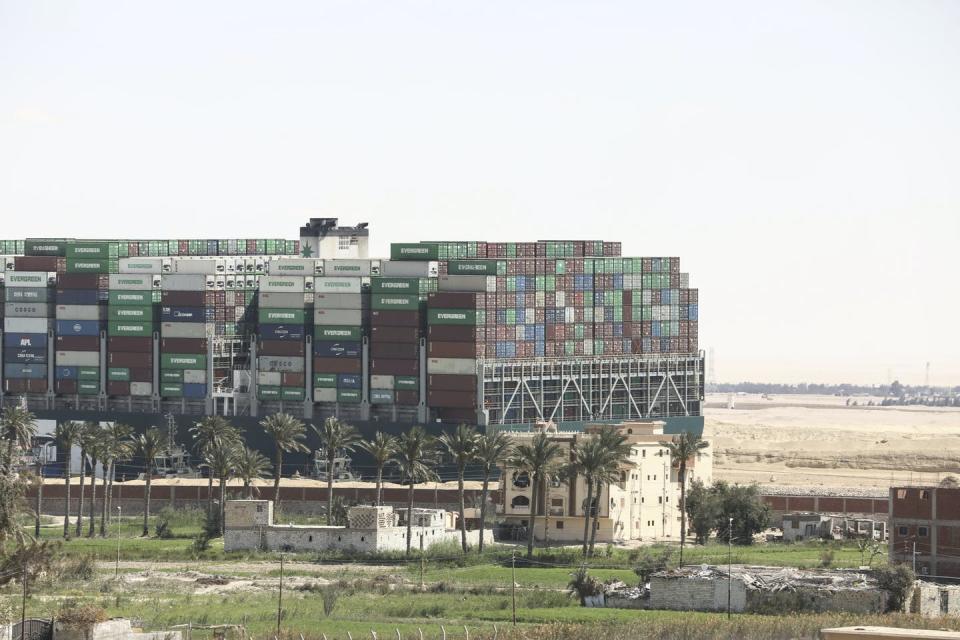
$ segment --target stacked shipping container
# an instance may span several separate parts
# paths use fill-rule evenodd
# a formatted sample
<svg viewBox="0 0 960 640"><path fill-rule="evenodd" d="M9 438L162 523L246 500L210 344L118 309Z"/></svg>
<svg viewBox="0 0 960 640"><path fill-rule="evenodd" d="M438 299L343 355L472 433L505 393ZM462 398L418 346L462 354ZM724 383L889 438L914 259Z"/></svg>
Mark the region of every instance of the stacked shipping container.
<svg viewBox="0 0 960 640"><path fill-rule="evenodd" d="M157 305L161 300L161 275L157 273L122 273L109 275L107 346L107 394L111 396L149 396L153 394L153 376L154 334L157 328Z"/></svg>
<svg viewBox="0 0 960 640"><path fill-rule="evenodd" d="M260 325L257 370L257 392L259 400L303 402L305 390L305 360L306 354L305 337L308 329L307 312L307 296L312 288L312 276L271 276L260 277L260 285L258 317Z"/></svg>
<svg viewBox="0 0 960 640"><path fill-rule="evenodd" d="M356 404L362 401L362 342L369 312L370 300L369 288L370 260L349 260L345 261L326 261L324 268L325 275L314 279L315 302L313 314L314 325L313 342L313 390L314 402Z"/></svg>
<svg viewBox="0 0 960 640"><path fill-rule="evenodd" d="M9 393L40 393L48 391L48 380L47 367L52 365L48 357L49 331L54 323L49 283L54 276L45 271L23 272L5 273L4 334L4 392Z"/></svg>
<svg viewBox="0 0 960 640"><path fill-rule="evenodd" d="M209 340L213 331L213 311L212 298L214 283L214 276L201 273L181 273L161 275L160 338L160 397L201 399L206 397L208 392L208 364Z"/></svg>

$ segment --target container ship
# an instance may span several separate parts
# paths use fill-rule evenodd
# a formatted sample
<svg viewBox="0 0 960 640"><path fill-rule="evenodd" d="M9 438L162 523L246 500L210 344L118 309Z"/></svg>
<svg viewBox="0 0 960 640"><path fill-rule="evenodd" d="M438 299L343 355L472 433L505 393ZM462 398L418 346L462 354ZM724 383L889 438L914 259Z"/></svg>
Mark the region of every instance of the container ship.
<svg viewBox="0 0 960 640"><path fill-rule="evenodd" d="M587 240L543 240L532 242L430 241L391 244L389 258L369 257L369 225L339 226L337 218L314 218L301 227L298 239L123 240L47 238L0 241L3 327L0 402L24 404L41 419L122 421L142 427L176 421L183 429L205 416L222 414L238 425L253 425L272 413L285 412L315 424L332 415L349 422L366 434L375 430L400 431L416 423L435 429L464 422L484 428L520 428L545 421L567 430L591 422L654 418L666 422L666 433L703 431L704 356L698 345L698 295L676 257L624 257L619 242Z"/></svg>

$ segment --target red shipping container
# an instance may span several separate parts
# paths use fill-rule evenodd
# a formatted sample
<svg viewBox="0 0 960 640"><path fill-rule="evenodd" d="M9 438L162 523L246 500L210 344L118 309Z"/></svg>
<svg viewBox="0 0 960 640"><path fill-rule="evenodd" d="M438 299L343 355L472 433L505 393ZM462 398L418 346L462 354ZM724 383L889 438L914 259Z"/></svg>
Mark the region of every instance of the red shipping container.
<svg viewBox="0 0 960 640"><path fill-rule="evenodd" d="M408 311L376 310L370 312L371 326L389 326L412 327L419 327L421 324L421 319L419 311Z"/></svg>
<svg viewBox="0 0 960 640"><path fill-rule="evenodd" d="M472 342L481 341L485 338L486 330L482 325L478 327L465 325L430 325L428 328L428 339L432 340L447 341L461 341Z"/></svg>
<svg viewBox="0 0 960 640"><path fill-rule="evenodd" d="M57 284L58 288L67 289L90 289L105 288L109 280L105 278L101 279L100 274L92 273L64 273L57 276Z"/></svg>
<svg viewBox="0 0 960 640"><path fill-rule="evenodd" d="M371 357L376 358L405 359L416 359L418 356L419 348L417 343L401 343L375 342L370 345Z"/></svg>
<svg viewBox="0 0 960 640"><path fill-rule="evenodd" d="M305 381L304 373L294 372L283 372L281 378L281 384L285 387L304 387Z"/></svg>
<svg viewBox="0 0 960 640"><path fill-rule="evenodd" d="M167 353L188 353L192 354L207 353L208 349L208 340L204 338L161 338L160 345L160 351Z"/></svg>
<svg viewBox="0 0 960 640"><path fill-rule="evenodd" d="M129 367L130 378L130 382L139 382L152 383L153 379L153 372L151 367Z"/></svg>
<svg viewBox="0 0 960 640"><path fill-rule="evenodd" d="M419 360L415 359L391 359L377 358L370 361L370 373L376 375L406 375L408 376L417 375L419 371Z"/></svg>
<svg viewBox="0 0 960 640"><path fill-rule="evenodd" d="M419 339L419 331L417 327L401 326L372 326L370 330L371 342L396 342L394 343L409 342L416 343Z"/></svg>
<svg viewBox="0 0 960 640"><path fill-rule="evenodd" d="M130 383L123 381L107 381L107 395L112 396L125 396L130 395Z"/></svg>
<svg viewBox="0 0 960 640"><path fill-rule="evenodd" d="M261 340L258 349L258 355L265 356L288 356L303 357L305 354L305 343L299 341L291 340L287 341L283 340Z"/></svg>
<svg viewBox="0 0 960 640"><path fill-rule="evenodd" d="M332 373L359 374L363 371L360 358L329 358L313 357L313 369L314 373Z"/></svg>
<svg viewBox="0 0 960 640"><path fill-rule="evenodd" d="M152 353L107 352L107 367L114 367L125 368L136 367L149 367L153 364Z"/></svg>
<svg viewBox="0 0 960 640"><path fill-rule="evenodd" d="M467 292L435 292L428 295L428 307L436 309L471 309L482 308L485 302L485 294L481 293Z"/></svg>
<svg viewBox="0 0 960 640"><path fill-rule="evenodd" d="M60 271L58 263L61 259L56 256L14 256L15 271L50 272Z"/></svg>
<svg viewBox="0 0 960 640"><path fill-rule="evenodd" d="M169 306L198 307L209 306L205 304L206 300L204 291L163 291L161 295L162 304Z"/></svg>
<svg viewBox="0 0 960 640"><path fill-rule="evenodd" d="M46 379L20 379L8 378L4 380L4 386L6 393L45 393L48 388Z"/></svg>
<svg viewBox="0 0 960 640"><path fill-rule="evenodd" d="M428 344L428 357L443 358L474 358L478 355L476 342L450 342L431 340Z"/></svg>
<svg viewBox="0 0 960 640"><path fill-rule="evenodd" d="M56 350L61 351L99 351L100 345L100 338L97 336L68 336L58 335L55 340L56 346Z"/></svg>
<svg viewBox="0 0 960 640"><path fill-rule="evenodd" d="M153 348L153 340L149 337L137 337L117 336L108 338L108 351L136 352L139 353L151 353Z"/></svg>
<svg viewBox="0 0 960 640"><path fill-rule="evenodd" d="M419 405L419 390L408 390L395 390L395 403L399 405Z"/></svg>
<svg viewBox="0 0 960 640"><path fill-rule="evenodd" d="M69 379L55 380L55 391L59 394L75 394L77 391L77 387L78 383L77 380Z"/></svg>
<svg viewBox="0 0 960 640"><path fill-rule="evenodd" d="M477 377L473 375L433 374L427 375L428 383L428 388L434 390L465 391L471 391L475 392L477 388Z"/></svg>

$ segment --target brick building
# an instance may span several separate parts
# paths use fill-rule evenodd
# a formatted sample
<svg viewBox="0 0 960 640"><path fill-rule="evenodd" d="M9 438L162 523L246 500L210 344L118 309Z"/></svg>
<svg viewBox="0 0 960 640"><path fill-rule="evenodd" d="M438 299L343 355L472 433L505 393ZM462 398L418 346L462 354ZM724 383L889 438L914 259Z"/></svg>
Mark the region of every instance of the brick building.
<svg viewBox="0 0 960 640"><path fill-rule="evenodd" d="M960 488L948 486L891 487L889 502L889 523L890 537L889 554L891 562L916 563L917 575L960 578Z"/></svg>

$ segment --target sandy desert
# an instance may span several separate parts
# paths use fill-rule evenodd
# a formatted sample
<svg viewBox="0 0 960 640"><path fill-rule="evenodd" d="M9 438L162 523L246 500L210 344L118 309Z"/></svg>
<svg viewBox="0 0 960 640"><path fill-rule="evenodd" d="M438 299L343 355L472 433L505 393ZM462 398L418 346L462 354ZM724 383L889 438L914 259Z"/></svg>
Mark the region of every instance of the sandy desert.
<svg viewBox="0 0 960 640"><path fill-rule="evenodd" d="M705 412L706 422L705 435L714 442L714 473L717 479L807 489L842 489L852 494L886 489L893 483L936 483L951 474L960 479L960 408L898 407L863 406L869 401L879 402L882 398L854 397L859 406L847 406L847 397L804 395L752 395L708 394ZM727 408L732 397L733 408Z"/></svg>

